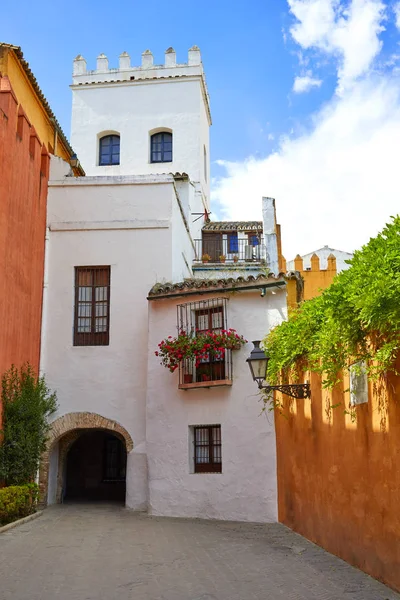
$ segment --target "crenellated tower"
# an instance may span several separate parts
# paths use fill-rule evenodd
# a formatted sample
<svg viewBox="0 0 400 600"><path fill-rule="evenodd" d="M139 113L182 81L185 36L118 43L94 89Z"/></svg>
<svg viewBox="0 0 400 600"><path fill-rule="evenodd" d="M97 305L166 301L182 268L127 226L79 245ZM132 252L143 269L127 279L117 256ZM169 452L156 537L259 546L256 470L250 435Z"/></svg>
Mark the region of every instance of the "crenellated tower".
<svg viewBox="0 0 400 600"><path fill-rule="evenodd" d="M187 63L178 63L175 50L171 47L166 50L163 65L154 64L153 54L148 50L142 53L141 66L132 66L129 54L124 52L120 55L118 68L109 68L108 58L103 54L98 55L96 70L87 70L86 60L79 54L73 62L73 95L71 140L87 175L127 175L173 173L186 173L195 186L197 194L201 196L205 208L209 207L209 130L211 119L208 93L199 48L194 45L188 52Z"/></svg>

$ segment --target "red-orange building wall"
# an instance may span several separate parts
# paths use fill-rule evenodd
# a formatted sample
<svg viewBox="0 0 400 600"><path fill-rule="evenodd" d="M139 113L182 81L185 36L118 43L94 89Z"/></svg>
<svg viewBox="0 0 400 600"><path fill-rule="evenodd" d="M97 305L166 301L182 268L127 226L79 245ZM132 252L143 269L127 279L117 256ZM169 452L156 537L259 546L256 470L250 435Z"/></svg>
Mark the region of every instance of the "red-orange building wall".
<svg viewBox="0 0 400 600"><path fill-rule="evenodd" d="M348 411L348 377L331 392L322 389L320 375L311 374L311 399L297 400L281 395L284 406L283 415L276 413L276 424L279 521L326 549L400 591L400 404L400 377L391 374L380 384L369 384L369 402L355 407L353 417ZM400 371L400 358L395 368Z"/></svg>
<svg viewBox="0 0 400 600"><path fill-rule="evenodd" d="M28 361L38 371L39 365L44 258L46 221L46 207L49 167L49 155L36 134L12 90L8 78L0 76L0 324L0 375L13 364L19 366Z"/></svg>

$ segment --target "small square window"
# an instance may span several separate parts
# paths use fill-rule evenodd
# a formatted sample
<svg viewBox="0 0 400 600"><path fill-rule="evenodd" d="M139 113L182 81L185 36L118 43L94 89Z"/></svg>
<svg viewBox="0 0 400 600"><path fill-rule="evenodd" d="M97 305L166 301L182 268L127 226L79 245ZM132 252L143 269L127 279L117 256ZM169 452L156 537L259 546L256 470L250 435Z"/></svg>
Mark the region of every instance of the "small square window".
<svg viewBox="0 0 400 600"><path fill-rule="evenodd" d="M203 425L201 426L193 426L190 428L193 442L193 473L222 473L222 452L221 425Z"/></svg>

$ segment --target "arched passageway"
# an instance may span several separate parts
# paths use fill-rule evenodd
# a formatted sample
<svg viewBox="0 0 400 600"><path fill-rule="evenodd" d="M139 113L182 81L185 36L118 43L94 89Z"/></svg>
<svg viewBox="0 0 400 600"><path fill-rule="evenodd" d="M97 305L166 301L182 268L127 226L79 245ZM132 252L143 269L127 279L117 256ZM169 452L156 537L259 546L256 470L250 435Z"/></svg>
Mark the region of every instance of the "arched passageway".
<svg viewBox="0 0 400 600"><path fill-rule="evenodd" d="M47 443L47 447L42 456L39 476L40 500L42 505L63 501L69 497L94 499L125 500L125 476L127 455L133 450L133 441L126 429L117 422L95 413L78 412L65 414L52 423Z"/></svg>
<svg viewBox="0 0 400 600"><path fill-rule="evenodd" d="M72 444L67 454L62 488L63 501L85 500L96 501L115 501L124 502L126 490L126 469L127 455L124 442L111 432L102 430L83 430L79 436Z"/></svg>

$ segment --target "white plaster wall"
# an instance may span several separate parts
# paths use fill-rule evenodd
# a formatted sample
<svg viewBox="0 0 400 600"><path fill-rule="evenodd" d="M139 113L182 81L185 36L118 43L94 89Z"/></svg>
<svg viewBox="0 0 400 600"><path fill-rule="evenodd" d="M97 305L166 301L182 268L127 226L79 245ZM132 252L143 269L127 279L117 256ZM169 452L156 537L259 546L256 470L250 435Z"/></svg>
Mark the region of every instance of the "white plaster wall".
<svg viewBox="0 0 400 600"><path fill-rule="evenodd" d="M58 471L59 449L59 443L54 444L51 450L49 460L48 490L48 499L47 497L48 504L56 504L57 482Z"/></svg>
<svg viewBox="0 0 400 600"><path fill-rule="evenodd" d="M69 179L50 183L48 202L48 224L50 229L46 326L41 366L51 389L56 389L60 406L55 418L67 413L89 411L117 421L127 429L133 439L134 447L128 458L127 505L138 510L147 504L147 475L145 418L148 318L147 293L156 281L171 280L173 259L172 238L173 220L180 218L173 208L177 203L173 182L147 184L141 183L128 183L126 178L115 185L110 179L102 181L97 178ZM87 347L73 346L74 282L74 266L111 265L110 316L110 346Z"/></svg>
<svg viewBox="0 0 400 600"><path fill-rule="evenodd" d="M167 79L154 79L102 84L92 84L85 86L73 86L71 142L87 175L117 175L185 172L200 187L203 169L203 146L207 145L207 154L209 159L208 119L204 105L201 76L196 77ZM172 130L173 136L173 162L165 163L150 163L150 131L165 128ZM98 166L98 153L99 135L117 131L120 135L120 166ZM208 187L203 182L204 194L208 197Z"/></svg>
<svg viewBox="0 0 400 600"><path fill-rule="evenodd" d="M203 296L152 301L149 308L149 348L146 429L149 478L149 510L155 515L222 519L264 522L273 522L277 520L276 452L273 417L269 412L260 416L262 405L255 385L251 378L246 359L252 347L251 342L241 350L233 353L233 386L185 391L178 389L178 373L172 374L163 367L154 353L160 340L176 332L176 305L188 301L205 300L213 296ZM236 329L249 340L262 339L279 316L284 319L286 312L286 292L282 291L262 297L258 291L215 295L228 297L228 326ZM189 425L222 424L222 474L195 474L190 472L189 445Z"/></svg>

